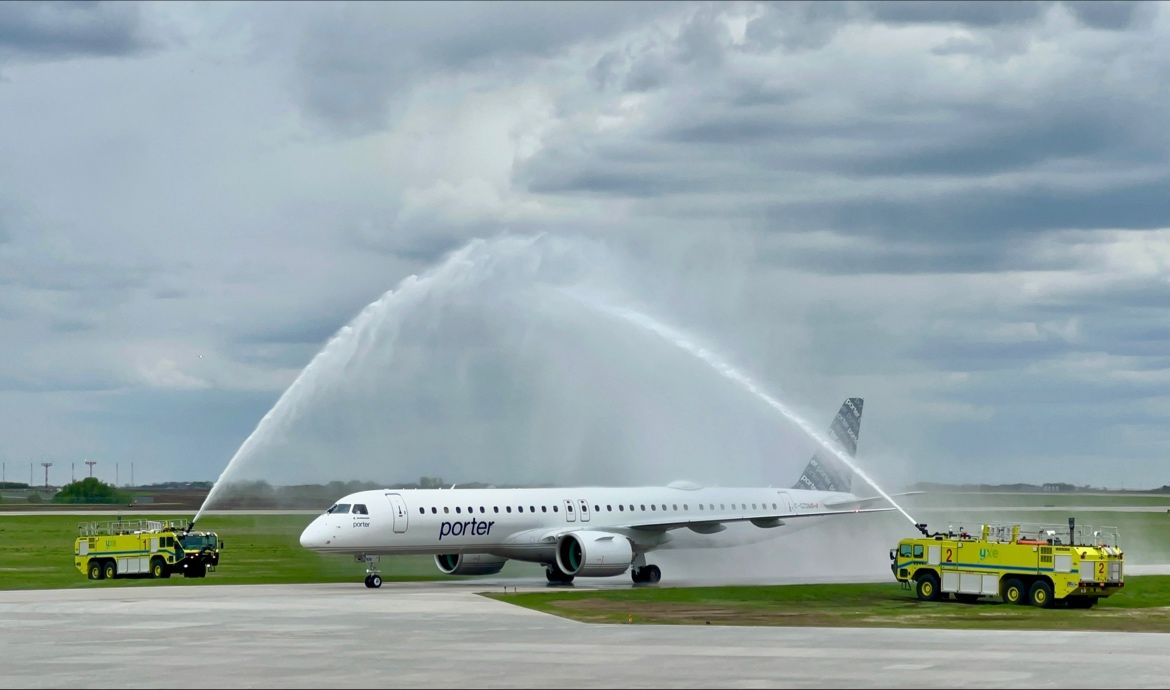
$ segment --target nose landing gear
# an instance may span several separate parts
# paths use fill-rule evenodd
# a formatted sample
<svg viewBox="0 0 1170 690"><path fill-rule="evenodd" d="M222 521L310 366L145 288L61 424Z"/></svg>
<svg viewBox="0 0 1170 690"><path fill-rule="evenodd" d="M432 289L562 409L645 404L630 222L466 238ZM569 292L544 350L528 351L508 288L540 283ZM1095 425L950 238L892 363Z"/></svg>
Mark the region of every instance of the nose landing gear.
<svg viewBox="0 0 1170 690"><path fill-rule="evenodd" d="M360 562L364 562L366 566L366 574L364 583L367 588L380 588L383 582L382 578L379 571L379 557L365 554L355 554L355 561Z"/></svg>

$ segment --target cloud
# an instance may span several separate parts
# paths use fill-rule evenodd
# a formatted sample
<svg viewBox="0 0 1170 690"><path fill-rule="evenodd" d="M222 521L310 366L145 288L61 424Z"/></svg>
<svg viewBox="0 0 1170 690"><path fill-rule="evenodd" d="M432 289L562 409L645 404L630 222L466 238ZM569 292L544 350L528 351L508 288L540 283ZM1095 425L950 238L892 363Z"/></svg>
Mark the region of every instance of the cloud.
<svg viewBox="0 0 1170 690"><path fill-rule="evenodd" d="M401 112L413 87L435 74L493 73L502 66L549 57L580 42L606 36L661 14L677 11L663 3L568 2L550 6L518 2L483 5L474 2L431 5L425 3L357 4L343 6L297 8L289 19L299 25L295 47L297 69L293 77L308 115L345 134L359 135L385 128L395 108Z"/></svg>
<svg viewBox="0 0 1170 690"><path fill-rule="evenodd" d="M12 416L0 421L1 454L80 453L156 458L171 478L210 478L335 331L390 288L470 246L549 237L575 249L498 262L482 295L466 285L420 299L397 337L362 341L373 374L346 373L304 399L304 425L269 449L328 459L346 442L358 457L386 458L386 481L426 474L660 481L682 457L698 475L726 469L699 459L735 455L740 477L811 451L741 392L658 344L549 304L524 309L524 279L587 277L612 297L691 331L814 420L857 393L867 398L863 457L890 461L911 479L1042 478L1057 472L1102 485L1095 463L1125 459L1133 477L1158 485L1166 438L1134 431L1166 422L1167 335L1159 320L1167 307L1168 256L1167 18L1158 5L847 3L200 5L10 5L0 8L1 111L0 226L0 395Z"/></svg>
<svg viewBox="0 0 1170 690"><path fill-rule="evenodd" d="M108 57L134 55L152 48L155 43L144 34L140 15L141 7L133 3L52 1L48 2L13 2L0 4L0 58L35 60L55 60L94 56Z"/></svg>

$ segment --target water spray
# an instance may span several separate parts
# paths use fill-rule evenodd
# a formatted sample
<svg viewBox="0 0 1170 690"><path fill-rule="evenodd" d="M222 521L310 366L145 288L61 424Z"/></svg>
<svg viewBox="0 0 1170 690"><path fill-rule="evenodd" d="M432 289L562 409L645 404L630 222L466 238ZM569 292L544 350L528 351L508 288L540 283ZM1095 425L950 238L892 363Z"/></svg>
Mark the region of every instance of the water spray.
<svg viewBox="0 0 1170 690"><path fill-rule="evenodd" d="M696 343L685 334L656 320L641 312L625 307L619 307L582 296L574 291L566 293L590 308L621 319L661 337L708 364L725 377L739 384L794 423L810 437L856 473L918 529L925 534L925 526L918 523L843 452L837 444L821 434L807 422L793 412L788 407L765 391L749 377L728 363L712 351Z"/></svg>

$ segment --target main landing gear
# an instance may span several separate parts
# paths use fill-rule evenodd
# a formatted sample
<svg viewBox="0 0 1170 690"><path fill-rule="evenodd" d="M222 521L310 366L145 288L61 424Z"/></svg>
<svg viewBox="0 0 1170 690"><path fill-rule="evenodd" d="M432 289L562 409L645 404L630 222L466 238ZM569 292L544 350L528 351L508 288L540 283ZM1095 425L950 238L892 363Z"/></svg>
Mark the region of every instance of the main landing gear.
<svg viewBox="0 0 1170 690"><path fill-rule="evenodd" d="M563 572L556 564L545 565L546 578L550 586L556 586L571 585L575 576Z"/></svg>
<svg viewBox="0 0 1170 690"><path fill-rule="evenodd" d="M366 574L364 583L367 588L380 588L383 582L378 566L379 560L379 556L371 556L364 554L355 554L355 561L364 562L366 566Z"/></svg>
<svg viewBox="0 0 1170 690"><path fill-rule="evenodd" d="M655 565L644 565L646 566L632 568L630 572L632 580L634 584L657 584L661 579L661 571L659 567Z"/></svg>

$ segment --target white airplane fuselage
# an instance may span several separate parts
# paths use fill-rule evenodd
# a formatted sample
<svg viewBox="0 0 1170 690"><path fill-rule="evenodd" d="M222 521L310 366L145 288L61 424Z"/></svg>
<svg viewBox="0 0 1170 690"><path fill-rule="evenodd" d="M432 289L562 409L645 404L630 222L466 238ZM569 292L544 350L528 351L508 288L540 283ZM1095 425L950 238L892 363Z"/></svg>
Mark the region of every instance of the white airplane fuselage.
<svg viewBox="0 0 1170 690"><path fill-rule="evenodd" d="M374 555L480 553L533 562L551 562L558 534L571 531L603 531L626 536L638 551L649 551L668 541L671 529L688 528L703 535L718 532L723 522L755 520L760 527L779 527L786 518L827 513L826 502L841 503L857 499L853 494L792 489L754 488L582 487L554 489L371 490L354 493L338 500L336 505L364 506L368 514L327 513L317 517L304 531L299 542L313 551Z"/></svg>

